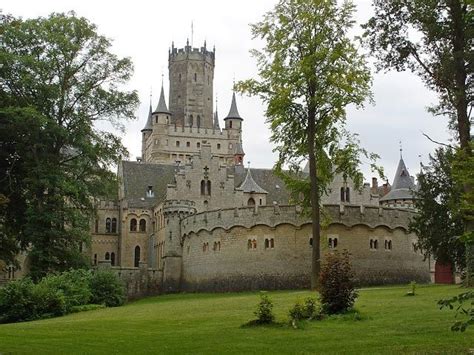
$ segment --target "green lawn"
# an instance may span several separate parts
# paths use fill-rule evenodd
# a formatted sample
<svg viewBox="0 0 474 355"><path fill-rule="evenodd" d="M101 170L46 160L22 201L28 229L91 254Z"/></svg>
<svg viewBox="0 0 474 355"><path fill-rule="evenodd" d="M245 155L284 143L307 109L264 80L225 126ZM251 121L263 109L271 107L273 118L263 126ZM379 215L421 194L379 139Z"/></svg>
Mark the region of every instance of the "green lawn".
<svg viewBox="0 0 474 355"><path fill-rule="evenodd" d="M419 286L415 297L405 297L408 287L369 288L361 290L356 306L362 316L362 320L352 320L347 317L336 317L309 323L302 329L295 330L289 326L244 328L239 327L253 318L253 312L259 299L257 293L212 294L184 294L153 297L131 303L123 307L103 309L70 315L59 318L14 324L0 325L0 354L19 353L53 354L88 353L126 353L130 354L147 353L210 353L214 354L227 353L398 353L474 353L474 327L463 333L452 333L449 328L453 320L454 313L446 310L439 311L435 301L459 293L460 289L454 286ZM295 301L310 295L310 291L283 291L268 293L274 302L277 321L286 322L288 310Z"/></svg>

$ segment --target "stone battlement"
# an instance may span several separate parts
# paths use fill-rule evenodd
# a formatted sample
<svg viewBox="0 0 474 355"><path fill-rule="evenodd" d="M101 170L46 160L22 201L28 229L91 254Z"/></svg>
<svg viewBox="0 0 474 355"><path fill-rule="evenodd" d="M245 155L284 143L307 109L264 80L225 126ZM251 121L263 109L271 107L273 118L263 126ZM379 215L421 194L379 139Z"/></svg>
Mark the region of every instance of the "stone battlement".
<svg viewBox="0 0 474 355"><path fill-rule="evenodd" d="M208 51L205 46L200 48L192 47L188 44L183 48L174 48L174 44L169 52L169 60L171 61L190 60L188 59L201 60L205 60L209 62L214 66L215 56L215 51Z"/></svg>
<svg viewBox="0 0 474 355"><path fill-rule="evenodd" d="M186 200L166 200L163 204L163 210L164 214L171 214L176 213L181 214L179 213L187 214L194 213L196 210L194 206L195 206L195 202L194 201Z"/></svg>
<svg viewBox="0 0 474 355"><path fill-rule="evenodd" d="M289 224L301 228L303 225L311 223L310 218L302 214L299 207L292 205L285 205L283 206L276 205L272 206L262 206L224 209L203 212L189 216L181 222L182 232L183 235L188 235L193 232L196 233L202 230L211 231L220 228L227 230L237 226L248 228L258 225L264 225L274 228L279 225L284 224ZM414 211L394 208L385 208L373 206L353 205L324 205L324 212L329 218L329 224L341 224L347 227L351 227L357 225L365 225L370 228L374 228L382 226L392 230L400 228L407 232L409 221L415 213Z"/></svg>
<svg viewBox="0 0 474 355"><path fill-rule="evenodd" d="M168 127L168 134L171 136L186 136L191 133L194 137L198 136L201 137L205 137L222 136L226 133L226 129L219 130L219 129L196 127L198 126L181 126L173 124L169 124Z"/></svg>

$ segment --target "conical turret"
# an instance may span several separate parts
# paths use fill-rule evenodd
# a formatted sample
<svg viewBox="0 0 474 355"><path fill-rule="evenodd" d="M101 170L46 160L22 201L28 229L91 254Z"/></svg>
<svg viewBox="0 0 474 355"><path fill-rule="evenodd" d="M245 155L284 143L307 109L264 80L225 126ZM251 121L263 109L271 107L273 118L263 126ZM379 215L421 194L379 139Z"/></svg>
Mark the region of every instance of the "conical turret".
<svg viewBox="0 0 474 355"><path fill-rule="evenodd" d="M225 120L232 119L236 119L243 120L238 111L236 101L235 92L233 92L232 100L231 102L231 106L228 115L223 119Z"/></svg>
<svg viewBox="0 0 474 355"><path fill-rule="evenodd" d="M157 106L153 114L158 113L160 113L171 114L167 107L165 99L163 85L162 86L159 101Z"/></svg>
<svg viewBox="0 0 474 355"><path fill-rule="evenodd" d="M142 132L147 131L152 131L152 109L151 102L150 100L149 111L149 112L147 120L145 127L141 130Z"/></svg>

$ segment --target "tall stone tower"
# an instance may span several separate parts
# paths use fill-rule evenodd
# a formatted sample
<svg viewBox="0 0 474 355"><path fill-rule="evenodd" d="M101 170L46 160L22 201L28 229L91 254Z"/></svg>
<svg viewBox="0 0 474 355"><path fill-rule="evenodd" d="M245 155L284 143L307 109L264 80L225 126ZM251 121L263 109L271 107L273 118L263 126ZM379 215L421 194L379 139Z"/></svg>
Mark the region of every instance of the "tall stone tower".
<svg viewBox="0 0 474 355"><path fill-rule="evenodd" d="M170 104L169 104L172 115L172 122L179 126L188 126L213 129L213 83L215 60L215 49L208 52L205 41L203 47L199 48L192 48L187 40L186 47L179 49L175 48L173 43L169 54Z"/></svg>

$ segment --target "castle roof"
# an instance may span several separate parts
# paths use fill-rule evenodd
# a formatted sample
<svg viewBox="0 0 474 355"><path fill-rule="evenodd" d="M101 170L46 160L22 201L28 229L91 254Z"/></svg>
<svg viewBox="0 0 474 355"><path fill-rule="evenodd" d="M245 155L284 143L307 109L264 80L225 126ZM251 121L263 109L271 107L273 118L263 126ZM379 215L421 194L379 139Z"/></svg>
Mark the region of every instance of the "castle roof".
<svg viewBox="0 0 474 355"><path fill-rule="evenodd" d="M253 179L258 185L263 187L268 193L266 197L267 203L271 204L275 202L281 205L288 204L290 199L290 194L286 187L285 183L276 175L272 169L261 169L251 168L251 174ZM246 171L244 169L240 170L233 167L229 167L229 173L234 175L234 182L236 187L241 185L245 179L247 175Z"/></svg>
<svg viewBox="0 0 474 355"><path fill-rule="evenodd" d="M123 185L123 197L128 203L129 207L144 208L150 208L163 201L166 195L167 185L173 183L175 178L175 166L171 165L159 164L141 163L129 161L122 161L120 171L121 178ZM152 185L153 197L147 197L147 188Z"/></svg>
<svg viewBox="0 0 474 355"><path fill-rule="evenodd" d="M148 118L145 126L142 130L142 132L145 131L152 131L152 111L151 102L150 102Z"/></svg>
<svg viewBox="0 0 474 355"><path fill-rule="evenodd" d="M219 120L218 118L218 114L217 109L215 113L214 112L214 117L213 128L217 130L220 130Z"/></svg>
<svg viewBox="0 0 474 355"><path fill-rule="evenodd" d="M170 114L172 113L168 110L165 99L163 85L161 89L160 98L158 104L154 112L152 113L163 113Z"/></svg>
<svg viewBox="0 0 474 355"><path fill-rule="evenodd" d="M224 119L224 120L231 119L238 119L243 120L238 111L236 101L235 93L234 91L232 98L232 100L230 110L228 114Z"/></svg>
<svg viewBox="0 0 474 355"><path fill-rule="evenodd" d="M381 198L380 201L394 200L413 199L413 190L416 188L409 173L404 162L401 156L390 192Z"/></svg>
<svg viewBox="0 0 474 355"><path fill-rule="evenodd" d="M261 193L268 194L268 192L258 185L253 178L250 169L247 169L247 173L245 178L241 185L239 186L239 190L240 189L247 193Z"/></svg>

